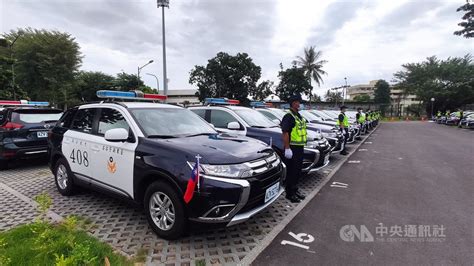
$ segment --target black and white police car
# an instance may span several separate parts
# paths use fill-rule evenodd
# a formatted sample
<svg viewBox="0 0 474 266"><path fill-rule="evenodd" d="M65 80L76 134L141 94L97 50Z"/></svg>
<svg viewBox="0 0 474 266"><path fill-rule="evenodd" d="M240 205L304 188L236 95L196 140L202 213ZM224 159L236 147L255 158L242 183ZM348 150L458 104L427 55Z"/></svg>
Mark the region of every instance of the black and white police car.
<svg viewBox="0 0 474 266"><path fill-rule="evenodd" d="M168 239L179 238L186 230L188 221L222 224L229 226L242 222L264 209L277 199L283 191L281 183L286 173L286 168L276 153L263 142L242 136L237 137L220 134L201 118L187 109L172 105L155 103L108 100L98 103L85 104L67 111L52 130L49 140L50 164L58 191L64 195L71 195L77 186L94 188L143 204L150 225L159 236ZM99 91L98 97L120 99L161 99L158 95L133 92ZM200 158L199 163L199 180L191 200L187 204L183 198L196 163L196 157Z"/></svg>

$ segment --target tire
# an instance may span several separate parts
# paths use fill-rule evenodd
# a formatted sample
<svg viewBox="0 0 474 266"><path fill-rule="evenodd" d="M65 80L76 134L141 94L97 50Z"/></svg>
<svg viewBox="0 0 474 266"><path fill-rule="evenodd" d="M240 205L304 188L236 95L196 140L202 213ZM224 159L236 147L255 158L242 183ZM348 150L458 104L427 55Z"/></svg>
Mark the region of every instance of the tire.
<svg viewBox="0 0 474 266"><path fill-rule="evenodd" d="M173 240L178 238L186 232L187 226L187 220L184 203L179 194L174 188L167 183L160 181L150 184L146 191L144 201L144 207L147 218L150 225L157 235L168 240ZM160 213L160 200L162 205L168 205L168 209L161 208L164 213ZM172 223L169 218L173 217L171 214L175 215Z"/></svg>
<svg viewBox="0 0 474 266"><path fill-rule="evenodd" d="M55 182L57 188L60 194L67 196L73 195L75 191L75 187L73 181L73 175L67 162L65 158L60 158L56 163L54 170L54 174Z"/></svg>
<svg viewBox="0 0 474 266"><path fill-rule="evenodd" d="M4 170L8 169L8 161L6 160L0 160L0 170Z"/></svg>

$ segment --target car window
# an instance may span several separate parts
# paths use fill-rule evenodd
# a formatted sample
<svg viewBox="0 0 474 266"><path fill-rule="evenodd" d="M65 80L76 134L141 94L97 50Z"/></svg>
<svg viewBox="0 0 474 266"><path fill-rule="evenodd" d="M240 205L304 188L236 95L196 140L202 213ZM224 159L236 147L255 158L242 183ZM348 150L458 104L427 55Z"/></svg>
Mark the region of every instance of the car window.
<svg viewBox="0 0 474 266"><path fill-rule="evenodd" d="M77 108L73 108L75 109L71 109L65 112L60 119L57 124L57 126L61 127L68 128L70 127L75 114L77 110Z"/></svg>
<svg viewBox="0 0 474 266"><path fill-rule="evenodd" d="M36 123L51 122L55 122L59 120L62 115L62 111L60 110L37 109L19 109L21 110L16 110L12 112L11 117L11 121L15 123L23 124L28 123Z"/></svg>
<svg viewBox="0 0 474 266"><path fill-rule="evenodd" d="M129 126L122 114L117 110L109 108L103 108L99 119L98 132L99 135L104 135L107 130L112 129L119 128L123 128L129 131Z"/></svg>
<svg viewBox="0 0 474 266"><path fill-rule="evenodd" d="M235 110L235 113L241 118L248 124L252 127L260 127L264 128L273 127L277 127L278 125L269 119L259 112L253 109L247 108L240 108Z"/></svg>
<svg viewBox="0 0 474 266"><path fill-rule="evenodd" d="M227 112L220 110L211 110L211 121L210 123L214 125L217 128L227 128L229 122L238 122L238 120L230 114Z"/></svg>
<svg viewBox="0 0 474 266"><path fill-rule="evenodd" d="M6 109L4 110L0 110L0 125L3 125L6 121Z"/></svg>
<svg viewBox="0 0 474 266"><path fill-rule="evenodd" d="M74 120L72 124L71 129L87 133L91 133L92 132L92 128L93 120L95 112L95 109L89 108L91 109L79 109L76 114Z"/></svg>
<svg viewBox="0 0 474 266"><path fill-rule="evenodd" d="M259 110L259 112L266 116L268 118L273 121L274 120L281 120L279 119L274 115L268 111L264 110Z"/></svg>
<svg viewBox="0 0 474 266"><path fill-rule="evenodd" d="M205 119L205 117L206 109L190 109L190 110L204 119Z"/></svg>

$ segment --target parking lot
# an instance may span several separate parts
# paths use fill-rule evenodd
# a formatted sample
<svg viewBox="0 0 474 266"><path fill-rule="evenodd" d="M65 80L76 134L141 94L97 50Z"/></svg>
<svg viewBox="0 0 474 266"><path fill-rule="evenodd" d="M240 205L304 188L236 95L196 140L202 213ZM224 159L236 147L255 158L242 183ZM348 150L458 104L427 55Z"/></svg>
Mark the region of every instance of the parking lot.
<svg viewBox="0 0 474 266"><path fill-rule="evenodd" d="M203 229L193 228L189 236L176 241L167 241L156 236L149 226L145 216L141 209L118 200L97 193L84 190L74 196L68 197L62 196L57 192L52 174L44 161L23 161L14 165L12 169L0 172L0 212L5 215L0 216L0 232L31 221L37 216L32 197L46 191L53 199L52 217L58 219L72 215L78 215L91 220L95 225L89 233L110 244L122 253L131 256L142 250L147 250L147 263L174 265L192 265L197 261L203 261L208 265L232 263L239 263L253 249L260 244L265 237L291 213L299 205L291 203L282 196L266 210L244 223L229 228L213 229ZM345 157L333 155L329 166L313 174L302 179L301 187L304 193L308 195L312 192L319 190L328 179L329 174L340 164ZM361 143L356 142L349 148L349 152Z"/></svg>

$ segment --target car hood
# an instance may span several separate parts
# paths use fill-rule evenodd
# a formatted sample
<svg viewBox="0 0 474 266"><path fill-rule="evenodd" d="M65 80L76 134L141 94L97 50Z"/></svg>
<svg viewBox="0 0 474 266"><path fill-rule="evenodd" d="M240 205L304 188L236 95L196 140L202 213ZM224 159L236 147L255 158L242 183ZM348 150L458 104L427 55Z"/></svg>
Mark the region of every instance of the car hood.
<svg viewBox="0 0 474 266"><path fill-rule="evenodd" d="M165 146L170 149L183 153L187 153L192 158L199 154L202 158L200 162L210 164L236 164L250 161L265 157L271 152L273 152L270 147L260 141L245 137L239 136L232 136L225 134L214 134L210 135L207 135L169 139L148 139Z"/></svg>

